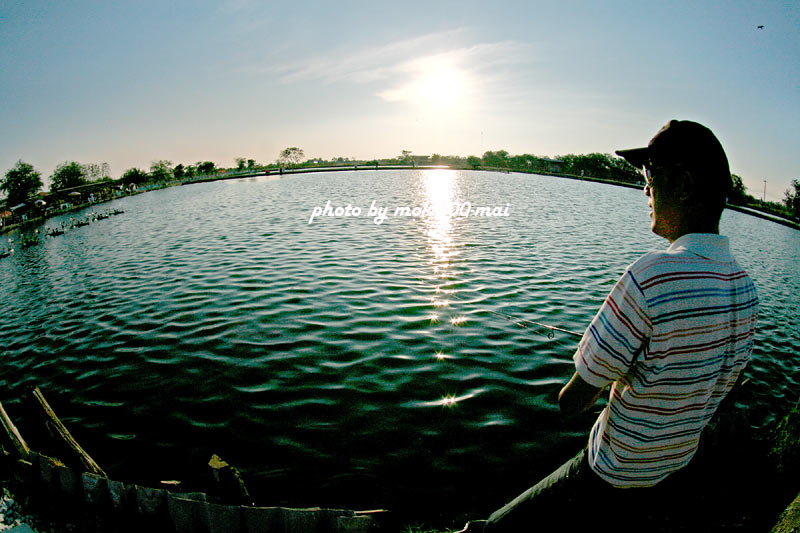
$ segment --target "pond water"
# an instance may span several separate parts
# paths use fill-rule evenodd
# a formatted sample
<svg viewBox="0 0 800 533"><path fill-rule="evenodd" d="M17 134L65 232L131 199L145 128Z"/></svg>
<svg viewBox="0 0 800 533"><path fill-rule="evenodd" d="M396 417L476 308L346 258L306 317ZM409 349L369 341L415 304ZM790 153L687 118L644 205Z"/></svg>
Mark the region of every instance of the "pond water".
<svg viewBox="0 0 800 533"><path fill-rule="evenodd" d="M418 518L491 510L534 482L582 447L595 415L561 419L554 396L571 374L576 338L523 321L531 321L582 332L625 267L643 253L668 244L649 232L647 200L640 190L534 175L435 170L334 172L198 184L150 192L111 203L126 213L49 238L0 261L3 357L0 363L0 399L13 414L25 386L38 383L80 442L113 477L140 482L198 477L213 452L241 469L261 503L391 509ZM765 427L796 403L800 376L800 232L737 212L725 211L720 228L760 290L761 310L751 377L753 426ZM389 209L378 224L369 207ZM66 216L49 220L45 226L56 227ZM396 207L408 207L411 215L395 214ZM497 216L475 215L478 206ZM414 216L414 208L427 208L426 216Z"/></svg>

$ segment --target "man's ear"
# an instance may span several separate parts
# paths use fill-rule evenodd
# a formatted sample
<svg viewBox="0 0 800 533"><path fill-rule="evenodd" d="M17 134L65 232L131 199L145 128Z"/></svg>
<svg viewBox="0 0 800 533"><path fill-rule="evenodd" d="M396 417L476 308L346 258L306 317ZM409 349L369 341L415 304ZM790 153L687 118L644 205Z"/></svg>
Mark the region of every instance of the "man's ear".
<svg viewBox="0 0 800 533"><path fill-rule="evenodd" d="M677 198L679 198L681 202L689 202L695 195L696 187L692 175L687 172L682 172L679 177L674 190Z"/></svg>

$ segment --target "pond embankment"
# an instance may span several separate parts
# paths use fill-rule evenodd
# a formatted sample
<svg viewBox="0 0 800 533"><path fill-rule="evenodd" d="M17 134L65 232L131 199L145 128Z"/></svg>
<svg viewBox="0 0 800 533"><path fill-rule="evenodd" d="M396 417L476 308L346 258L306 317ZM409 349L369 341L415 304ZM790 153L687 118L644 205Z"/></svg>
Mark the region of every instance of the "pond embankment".
<svg viewBox="0 0 800 533"><path fill-rule="evenodd" d="M214 455L209 463L213 475L206 492L184 489L179 481L154 481L153 486L142 486L109 478L72 437L37 388L31 392L31 397L43 410L44 420L57 436L64 461L32 451L1 405L0 416L4 430L2 441L11 451L3 449L0 458L0 528L33 527L24 531L130 531L132 526L152 528L159 531L264 532L290 531L294 532L367 533L380 525L398 527L380 516L386 511L357 511L316 507L299 509L255 505L238 470ZM682 494L665 495L669 504L655 505L637 519L648 532L723 530L793 532L800 526L800 498L796 481L800 476L800 406L799 402L763 441L750 432L745 409L726 406L707 427L697 458L681 476Z"/></svg>
<svg viewBox="0 0 800 533"><path fill-rule="evenodd" d="M111 478L78 443L54 412L36 386L25 397L24 402L38 413L37 419L52 432L54 439L42 444L51 453L57 451L59 458L32 449L0 403L0 423L3 429L2 443L10 445L11 453L0 447L0 531L12 526L21 531L33 531L31 524L41 531L85 531L110 532L149 531L229 533L311 532L344 533L365 533L375 527L375 516L385 512L380 510L364 511L315 507L298 509L273 506L258 506L253 500L239 471L214 454L209 462L211 476L205 484L206 490L198 490L179 481L154 481L148 486Z"/></svg>

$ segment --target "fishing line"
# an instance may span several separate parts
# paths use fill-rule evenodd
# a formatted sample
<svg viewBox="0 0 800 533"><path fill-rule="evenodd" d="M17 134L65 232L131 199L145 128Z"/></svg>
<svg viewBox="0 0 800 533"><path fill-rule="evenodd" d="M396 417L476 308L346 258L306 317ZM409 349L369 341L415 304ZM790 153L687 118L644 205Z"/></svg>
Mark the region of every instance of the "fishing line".
<svg viewBox="0 0 800 533"><path fill-rule="evenodd" d="M554 339L555 332L559 332L571 335L575 337L582 338L583 334L574 331L529 320L519 319L511 315L489 309L481 309L484 311L504 319L522 328L534 331L529 325L530 324L547 330L546 335L548 339ZM465 304L471 303L452 294L447 294L447 297L451 298ZM416 276L416 279L425 283L426 285L431 283L429 281ZM440 286L435 289L441 292Z"/></svg>

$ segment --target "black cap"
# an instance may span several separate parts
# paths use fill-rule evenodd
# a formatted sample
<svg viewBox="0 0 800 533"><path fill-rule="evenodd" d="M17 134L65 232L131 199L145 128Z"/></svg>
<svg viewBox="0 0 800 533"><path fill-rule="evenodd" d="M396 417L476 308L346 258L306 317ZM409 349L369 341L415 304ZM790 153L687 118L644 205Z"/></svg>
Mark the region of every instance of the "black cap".
<svg viewBox="0 0 800 533"><path fill-rule="evenodd" d="M718 191L724 199L729 193L731 186L731 177L727 157L721 144L711 130L700 124L691 121L671 120L659 130L646 147L615 151L616 154L624 158L635 167L640 168L645 165L668 167L678 167L690 172L700 180L699 184L705 188Z"/></svg>
<svg viewBox="0 0 800 533"><path fill-rule="evenodd" d="M647 147L615 151L638 169L647 163L658 166L667 166L678 165L691 170L718 173L729 176L729 168L726 155L720 143L711 130L700 124L691 121L671 120L659 130L657 134L651 139Z"/></svg>

